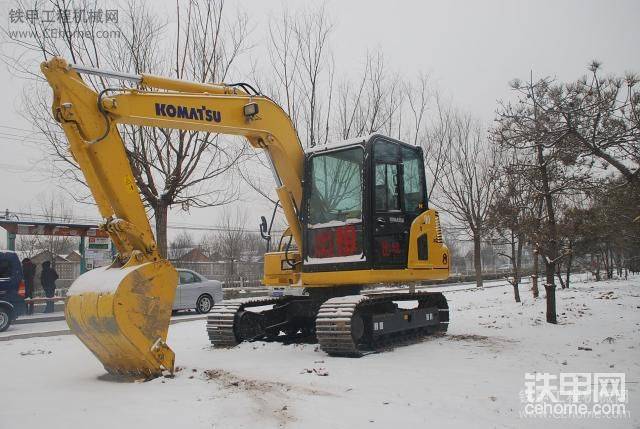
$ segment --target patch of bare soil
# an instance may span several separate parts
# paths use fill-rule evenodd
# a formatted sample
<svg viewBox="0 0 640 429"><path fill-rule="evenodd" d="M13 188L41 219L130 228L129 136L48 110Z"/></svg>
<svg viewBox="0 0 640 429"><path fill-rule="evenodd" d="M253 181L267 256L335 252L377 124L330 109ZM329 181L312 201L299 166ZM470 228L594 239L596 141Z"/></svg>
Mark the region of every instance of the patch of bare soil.
<svg viewBox="0 0 640 429"><path fill-rule="evenodd" d="M52 351L48 350L38 349L32 349L26 351L20 352L21 357L22 356L30 356L39 355L52 354Z"/></svg>
<svg viewBox="0 0 640 429"><path fill-rule="evenodd" d="M484 342L489 341L489 337L488 336L472 334L458 334L454 335L450 334L445 337L446 339L457 341L477 341Z"/></svg>
<svg viewBox="0 0 640 429"><path fill-rule="evenodd" d="M457 341L461 342L472 343L477 346L484 347L489 347L496 350L502 348L507 345L518 341L512 339L501 337L491 337L482 335L472 334L448 334L442 338L452 341Z"/></svg>
<svg viewBox="0 0 640 429"><path fill-rule="evenodd" d="M293 397L297 397L300 393L309 395L322 396L330 396L333 394L321 390L292 385L287 383L264 380L253 379L239 376L228 371L220 369L211 369L203 371L204 380L213 381L221 385L223 388L235 393L247 393L258 406L257 412L262 418L270 414L278 421L280 427L284 427L291 423L297 421L291 410L290 402L293 402Z"/></svg>
<svg viewBox="0 0 640 429"><path fill-rule="evenodd" d="M295 386L287 383L261 380L246 378L236 375L228 371L220 369L212 369L202 372L207 380L214 380L222 383L226 388L235 388L243 390L262 392L288 392L292 391L297 393L301 393L318 396L331 396L332 394L328 392L316 389L312 389L301 386Z"/></svg>

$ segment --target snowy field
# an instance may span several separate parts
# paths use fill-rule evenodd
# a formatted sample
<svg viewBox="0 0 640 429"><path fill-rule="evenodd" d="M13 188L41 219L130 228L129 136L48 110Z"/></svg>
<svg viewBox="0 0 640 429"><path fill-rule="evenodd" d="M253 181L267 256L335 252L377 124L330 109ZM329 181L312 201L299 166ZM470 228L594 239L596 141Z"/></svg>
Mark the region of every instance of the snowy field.
<svg viewBox="0 0 640 429"><path fill-rule="evenodd" d="M313 345L245 344L230 350L212 350L208 343L203 319L171 325L169 343L176 352L179 371L174 378L161 378L149 382L123 383L108 379L98 361L71 334L0 342L0 379L3 383L0 404L0 428L201 428L306 428L471 427L476 428L575 427L640 428L640 275L628 280L573 284L571 290L557 290L559 322L556 326L545 323L543 297L534 302L527 286L521 288L523 304L515 304L510 286L448 292L452 322L447 336L428 338L421 343L358 359L330 358ZM617 419L548 419L522 418L520 393L524 388L524 372L626 372L629 417Z"/></svg>

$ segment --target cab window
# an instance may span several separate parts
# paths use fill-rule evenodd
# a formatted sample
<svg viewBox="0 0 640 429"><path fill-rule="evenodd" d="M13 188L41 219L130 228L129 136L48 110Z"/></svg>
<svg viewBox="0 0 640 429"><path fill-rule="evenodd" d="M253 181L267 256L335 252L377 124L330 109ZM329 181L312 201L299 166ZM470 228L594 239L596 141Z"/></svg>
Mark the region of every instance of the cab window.
<svg viewBox="0 0 640 429"><path fill-rule="evenodd" d="M377 211L391 211L400 210L398 165L394 164L378 163L377 162L375 170L375 191L376 195L375 202Z"/></svg>
<svg viewBox="0 0 640 429"><path fill-rule="evenodd" d="M400 190L401 180L401 161L398 145L384 140L377 140L374 145L374 159L375 207L376 211L381 212L397 211L401 210Z"/></svg>
<svg viewBox="0 0 640 429"><path fill-rule="evenodd" d="M344 222L356 220L360 220L362 216L362 175L363 151L361 147L356 147L348 149L315 155L311 158L311 178L310 195L308 201L308 224L310 228L321 227L328 222Z"/></svg>
<svg viewBox="0 0 640 429"><path fill-rule="evenodd" d="M424 176L423 164L422 159L422 155L420 151L402 147L403 169L403 184L404 210L407 212L419 213L426 209L425 201Z"/></svg>

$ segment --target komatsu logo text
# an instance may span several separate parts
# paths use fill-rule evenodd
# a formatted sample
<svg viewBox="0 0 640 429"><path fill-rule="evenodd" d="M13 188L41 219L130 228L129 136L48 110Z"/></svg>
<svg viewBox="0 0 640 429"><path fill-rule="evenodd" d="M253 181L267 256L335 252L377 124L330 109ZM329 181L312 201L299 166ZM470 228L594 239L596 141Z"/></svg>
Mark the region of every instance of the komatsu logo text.
<svg viewBox="0 0 640 429"><path fill-rule="evenodd" d="M164 116L181 118L186 119L190 119L211 122L221 122L221 114L219 111L208 109L204 106L200 108L168 104L155 103L156 116Z"/></svg>

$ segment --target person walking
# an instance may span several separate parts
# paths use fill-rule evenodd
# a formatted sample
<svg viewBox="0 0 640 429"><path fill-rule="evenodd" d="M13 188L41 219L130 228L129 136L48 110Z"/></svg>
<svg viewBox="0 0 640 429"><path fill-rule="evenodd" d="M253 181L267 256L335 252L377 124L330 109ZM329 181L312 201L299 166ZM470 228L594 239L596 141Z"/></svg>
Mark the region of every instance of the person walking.
<svg viewBox="0 0 640 429"><path fill-rule="evenodd" d="M48 260L42 263L41 281L45 294L46 298L53 298L54 296L56 287L55 282L58 278L57 272L51 266L51 264ZM50 313L54 311L54 305L53 301L47 301L44 313Z"/></svg>
<svg viewBox="0 0 640 429"><path fill-rule="evenodd" d="M36 273L36 265L28 258L24 258L22 261L22 268L25 284L25 298L33 299L34 290L34 281ZM29 303L27 306L27 315L33 314L33 303Z"/></svg>

